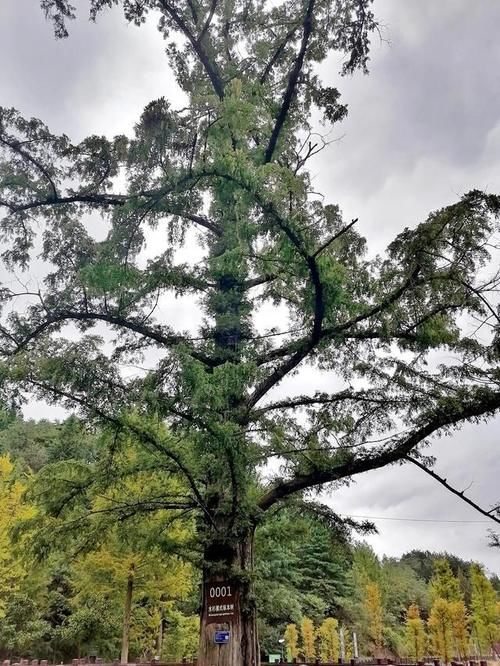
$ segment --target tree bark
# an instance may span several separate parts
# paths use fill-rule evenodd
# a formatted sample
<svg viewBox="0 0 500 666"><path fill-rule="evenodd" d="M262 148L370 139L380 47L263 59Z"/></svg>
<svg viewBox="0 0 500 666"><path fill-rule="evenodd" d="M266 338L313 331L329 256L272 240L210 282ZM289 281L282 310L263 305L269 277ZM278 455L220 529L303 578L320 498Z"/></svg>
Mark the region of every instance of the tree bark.
<svg viewBox="0 0 500 666"><path fill-rule="evenodd" d="M120 664L128 664L129 642L130 626L132 602L134 583L135 565L132 563L130 567L128 576L125 600L123 624L122 643Z"/></svg>
<svg viewBox="0 0 500 666"><path fill-rule="evenodd" d="M256 626L255 603L253 599L251 577L253 565L253 533L247 535L234 545L218 545L207 548L205 555L204 581L200 622L200 639L198 661L198 666L259 666L260 659ZM210 590L231 586L232 603L234 603L234 614L216 621L209 617L209 609L217 605L217 597L210 598ZM215 631L229 631L229 642L225 644L215 644Z"/></svg>
<svg viewBox="0 0 500 666"><path fill-rule="evenodd" d="M164 620L162 616L160 620L157 641L157 655L161 662L163 646L164 634Z"/></svg>

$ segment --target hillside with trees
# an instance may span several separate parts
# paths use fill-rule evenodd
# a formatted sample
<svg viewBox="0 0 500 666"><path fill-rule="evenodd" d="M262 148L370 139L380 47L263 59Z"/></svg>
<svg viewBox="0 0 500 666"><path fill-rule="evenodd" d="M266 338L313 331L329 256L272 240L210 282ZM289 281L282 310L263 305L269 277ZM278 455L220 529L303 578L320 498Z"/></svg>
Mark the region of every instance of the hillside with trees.
<svg viewBox="0 0 500 666"><path fill-rule="evenodd" d="M114 442L112 469L108 433L90 429L73 415L62 423L26 421L6 414L0 435L0 658L35 657L60 661L95 654L105 658L178 660L196 655L199 635L199 593L203 552L193 539L193 520L178 506L162 504L162 497L176 493L180 501L184 491L180 479L176 491L165 486L173 481L150 469L154 459L133 441ZM361 537L374 528L368 524L347 523L321 505L294 501L273 514L257 529L255 587L259 610L258 617L262 654L280 654L280 639L284 638L286 657L330 661L354 656L353 633L361 656L400 657L418 661L425 655L436 655L446 661L470 655L488 655L500 637L500 588L497 577L489 577L479 563L464 561L452 554L412 551L399 558L379 558Z"/></svg>

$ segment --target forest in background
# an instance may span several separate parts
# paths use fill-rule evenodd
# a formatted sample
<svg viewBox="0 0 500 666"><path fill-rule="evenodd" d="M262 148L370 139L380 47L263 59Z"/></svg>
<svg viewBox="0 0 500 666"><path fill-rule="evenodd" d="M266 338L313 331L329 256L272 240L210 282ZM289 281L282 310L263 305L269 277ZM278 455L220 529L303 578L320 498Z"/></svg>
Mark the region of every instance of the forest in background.
<svg viewBox="0 0 500 666"><path fill-rule="evenodd" d="M94 432L74 415L62 423L25 421L10 413L2 413L0 437L0 656L47 658L54 662L94 654L109 659L117 658L126 640L130 660L160 656L163 661L192 657L197 651L201 548L193 539L193 525L180 506L166 508L161 501L166 480L149 453L130 441L110 443L105 432ZM311 502L295 501L272 513L256 533L256 589L261 647L264 654L280 654L280 638L285 638L286 657L332 661L353 655L353 632L357 638L360 655L406 657L417 660L426 655L438 655L445 661L466 655L489 654L500 637L500 578L486 575L479 563L467 562L454 555L413 550L399 558L379 558L357 533L371 530L371 525L345 522L324 506Z"/></svg>

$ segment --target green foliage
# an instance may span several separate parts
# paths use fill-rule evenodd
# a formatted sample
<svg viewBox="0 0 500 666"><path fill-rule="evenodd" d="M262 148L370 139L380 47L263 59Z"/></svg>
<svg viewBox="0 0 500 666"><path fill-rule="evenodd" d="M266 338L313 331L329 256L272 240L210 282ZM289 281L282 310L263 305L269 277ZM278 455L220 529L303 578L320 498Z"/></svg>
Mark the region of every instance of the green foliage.
<svg viewBox="0 0 500 666"><path fill-rule="evenodd" d="M415 604L413 604L408 607L406 620L406 647L409 656L417 662L420 662L425 652L426 644L425 624L424 623L420 616L420 608Z"/></svg>
<svg viewBox="0 0 500 666"><path fill-rule="evenodd" d="M151 456L130 439L114 439L113 468L109 466L108 432L90 436L90 448L76 436L87 432L77 420L70 419L62 425L54 424L56 433L68 428L68 437L59 441L80 441L82 456L92 450L92 457L80 462L77 455L45 466L33 477L19 474L26 464L22 449L18 458L0 457L1 480L0 487L0 653L70 660L75 654L97 650L99 655L111 659L120 653L125 592L131 564L134 568L130 639L130 658L160 654L164 660L177 661L196 653L199 631L196 588L200 558L193 561L192 526L188 518L177 517L174 509L149 511L151 499L169 488L182 488L178 479L167 474L162 478L151 465ZM276 653L280 639L284 638L289 659L307 653L335 662L340 653L339 626L342 621L346 659L352 654L351 631L356 630L361 654L381 654L382 645L392 653L417 659L425 653L425 626L417 604L421 602L424 618L428 611L428 598L438 590L455 598L461 585L471 589L471 603L436 598L430 612L429 633L435 651L462 658L469 650L469 641L486 652L500 630L498 595L478 565L465 566L457 558L430 553L418 555L419 570L425 572L434 567L435 575L427 584L410 565L415 554L381 561L366 544L352 544L345 526L338 525L333 514L296 503L270 516L257 530L255 548L257 560L255 579L262 650ZM32 562L31 552L43 555L42 561ZM37 433L36 424L29 423L29 433ZM40 423L42 433L49 431L47 422ZM68 522L75 521L76 531L69 529Z"/></svg>
<svg viewBox="0 0 500 666"><path fill-rule="evenodd" d="M339 629L338 620L330 617L325 619L317 631L318 641L319 645L318 652L320 660L324 662L337 662L340 655L340 644L338 630Z"/></svg>
<svg viewBox="0 0 500 666"><path fill-rule="evenodd" d="M439 598L451 602L460 601L463 596L460 589L459 580L453 574L448 560L443 558L435 560L434 567L434 574L431 580L430 587L433 599Z"/></svg>
<svg viewBox="0 0 500 666"><path fill-rule="evenodd" d="M83 423L73 415L61 423L55 423L45 420L38 421L17 419L10 421L6 427L0 430L0 452L8 453L16 460L16 464L24 470L30 470L37 473L45 464L69 459L78 460L91 460L94 453L95 437Z"/></svg>
<svg viewBox="0 0 500 666"><path fill-rule="evenodd" d="M284 634L284 638L286 647L286 651L287 661L291 661L295 660L298 656L299 652L299 633L296 624L291 623L286 626Z"/></svg>
<svg viewBox="0 0 500 666"><path fill-rule="evenodd" d="M268 652L275 650L279 639L284 636L288 625L298 625L304 616L309 616L318 627L330 613L343 614L344 597L349 594L348 571L350 564L350 542L333 526L329 528L312 513L302 513L294 506L281 511L257 529L255 546L256 554L255 588L259 611L260 640L264 650Z"/></svg>
<svg viewBox="0 0 500 666"><path fill-rule="evenodd" d="M322 84L316 69L332 53L343 54L342 74L368 69L370 36L377 27L370 0L252 2L90 0L90 17L95 20L102 10L118 6L132 24L156 19L176 81L187 100L182 110L162 98L149 101L129 137L90 136L76 143L12 109L0 108L0 231L6 275L1 291L0 402L16 409L29 395L79 411L83 420L55 428L2 422L2 450L23 451L23 469L40 470L27 496L38 508L25 522L25 533L38 533L29 550L42 558L55 549L101 559L101 580L74 580L82 589L105 584L103 570L118 582L118 564L147 561L146 546L159 558L180 555L199 564L207 578L215 572L242 580L245 613L260 599L263 617L272 625L261 644L269 646L291 621L304 623L305 613L318 622L336 613L365 624L359 633L377 651L390 633L396 645L407 602L424 602L422 590L406 569L398 568L398 598L390 608L383 564L367 549L356 548L348 587L343 560L323 522L306 525L302 549L279 547L253 573L250 552L256 526L266 531L266 515L293 498L304 506L309 489L349 482L356 475L418 455L432 437L499 411L497 318L498 268L492 238L499 228L500 197L475 190L397 235L381 256L373 257L353 222L346 223L338 206L315 196L307 163L315 152L313 114L329 124L343 120L347 109L336 89ZM109 588L61 621L61 640L88 641L92 606L113 624L117 610ZM334 389L279 398L280 383L307 364L330 375ZM136 612L137 642L152 647L153 625L163 621L160 600L148 590L146 603ZM40 0L58 38L65 37L76 12L68 0ZM444 570L433 576L433 597L449 603L462 602L461 586ZM36 293L14 292L16 273L41 260L47 268ZM169 308L174 297L188 299L201 314L187 331L177 327ZM470 336L467 321L493 325L490 338ZM100 213L106 238L93 237L88 217ZM286 581L284 575L301 557L305 571ZM255 632L249 621L243 645L256 649ZM280 461L275 475L261 475L269 459ZM276 601L263 589L264 574L270 574ZM440 366L434 362L436 349L447 352ZM106 335L95 335L97 325L106 327Z"/></svg>
<svg viewBox="0 0 500 666"><path fill-rule="evenodd" d="M479 648L480 654L487 654L491 650L494 643L497 642L500 636L500 609L498 597L498 592L496 592L492 583L485 575L480 566L476 564L471 564L471 608L472 638Z"/></svg>

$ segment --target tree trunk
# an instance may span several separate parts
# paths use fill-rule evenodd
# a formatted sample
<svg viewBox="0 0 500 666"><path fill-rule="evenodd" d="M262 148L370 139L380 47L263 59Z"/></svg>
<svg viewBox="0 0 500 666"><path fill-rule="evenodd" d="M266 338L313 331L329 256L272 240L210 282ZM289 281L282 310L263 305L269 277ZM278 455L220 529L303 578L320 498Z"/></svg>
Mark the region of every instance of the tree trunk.
<svg viewBox="0 0 500 666"><path fill-rule="evenodd" d="M120 660L121 664L128 664L129 642L130 626L132 602L134 582L135 565L131 564L127 581L127 586L125 600L123 626L121 656Z"/></svg>
<svg viewBox="0 0 500 666"><path fill-rule="evenodd" d="M164 619L162 616L160 620L157 641L157 655L161 662L163 648L164 634Z"/></svg>
<svg viewBox="0 0 500 666"><path fill-rule="evenodd" d="M252 593L251 576L253 565L253 534L249 534L231 547L227 545L212 546L206 550L201 617L200 638L198 666L258 666L260 661L256 625L255 605ZM215 634L219 631L229 631L229 641L225 644L215 644Z"/></svg>

